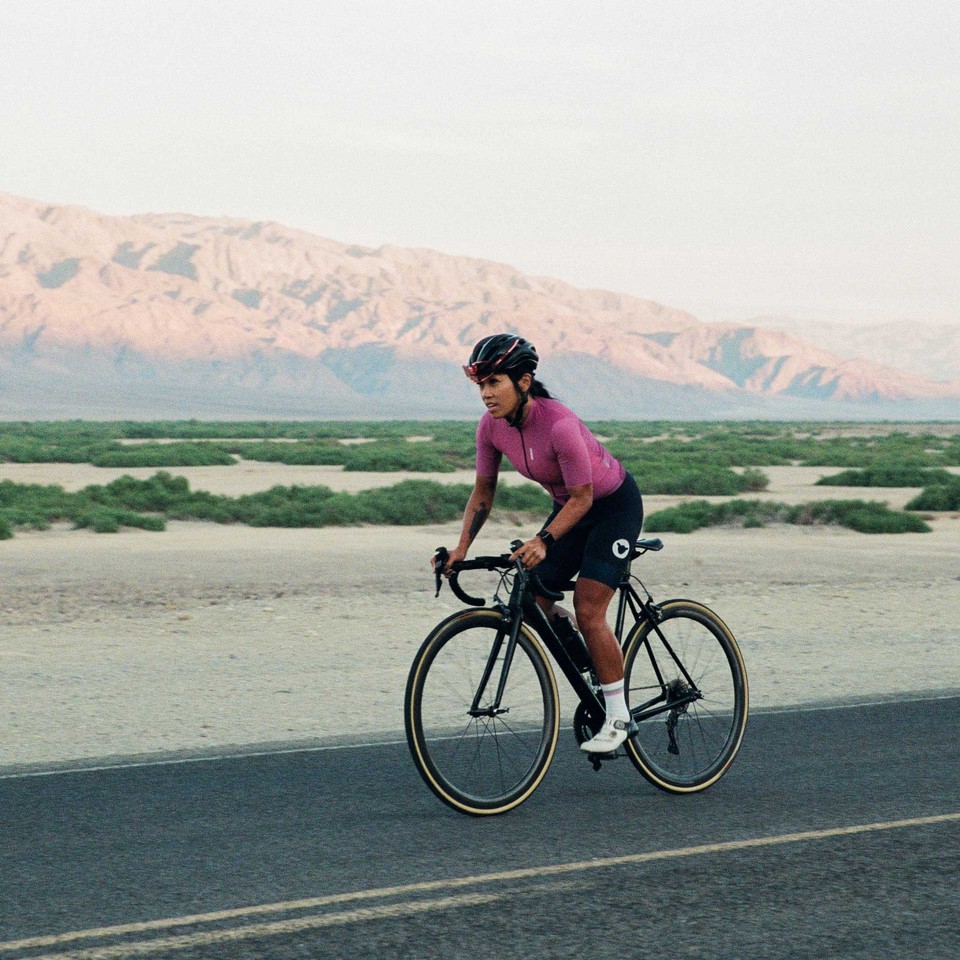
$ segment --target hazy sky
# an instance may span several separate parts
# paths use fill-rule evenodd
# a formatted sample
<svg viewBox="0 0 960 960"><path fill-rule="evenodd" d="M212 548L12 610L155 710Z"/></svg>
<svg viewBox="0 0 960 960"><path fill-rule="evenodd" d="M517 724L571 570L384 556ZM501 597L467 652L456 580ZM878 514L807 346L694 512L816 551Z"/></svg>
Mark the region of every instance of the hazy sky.
<svg viewBox="0 0 960 960"><path fill-rule="evenodd" d="M169 211L273 219L345 242L418 246L503 261L530 273L559 277L575 284L627 291L690 310L705 320L743 320L764 312L820 320L918 319L960 324L960 5L953 0L683 2L630 0L469 0L256 0L4 0L0 9L0 190L47 201L79 204L110 213Z"/></svg>

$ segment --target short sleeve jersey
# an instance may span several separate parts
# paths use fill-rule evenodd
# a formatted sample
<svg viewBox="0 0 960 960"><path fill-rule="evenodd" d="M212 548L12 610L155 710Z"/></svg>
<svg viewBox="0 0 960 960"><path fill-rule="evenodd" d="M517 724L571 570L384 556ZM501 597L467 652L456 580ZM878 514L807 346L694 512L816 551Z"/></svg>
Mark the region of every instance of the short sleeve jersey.
<svg viewBox="0 0 960 960"><path fill-rule="evenodd" d="M570 498L570 488L592 483L594 499L600 499L616 491L625 477L625 469L592 434L583 422L565 405L553 399L535 398L529 401L529 413L521 428L511 427L504 418L495 418L488 412L479 421L476 435L477 447L476 471L478 476L495 479L498 475L503 454L520 474L541 484L557 503L564 503Z"/></svg>

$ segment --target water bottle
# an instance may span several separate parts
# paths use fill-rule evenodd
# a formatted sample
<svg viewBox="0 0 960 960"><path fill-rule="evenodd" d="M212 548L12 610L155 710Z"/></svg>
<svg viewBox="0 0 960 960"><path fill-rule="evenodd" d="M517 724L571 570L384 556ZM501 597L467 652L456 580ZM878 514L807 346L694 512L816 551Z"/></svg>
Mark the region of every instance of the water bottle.
<svg viewBox="0 0 960 960"><path fill-rule="evenodd" d="M592 668L592 661L586 644L581 634L574 626L569 618L561 614L556 617L553 622L554 629L564 648L580 672L586 672Z"/></svg>

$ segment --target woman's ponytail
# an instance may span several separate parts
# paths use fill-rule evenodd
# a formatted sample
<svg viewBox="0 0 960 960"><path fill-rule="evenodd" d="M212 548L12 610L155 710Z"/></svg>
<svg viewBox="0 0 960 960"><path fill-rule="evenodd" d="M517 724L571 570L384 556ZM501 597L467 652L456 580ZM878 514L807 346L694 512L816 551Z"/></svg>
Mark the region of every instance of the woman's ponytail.
<svg viewBox="0 0 960 960"><path fill-rule="evenodd" d="M533 397L551 399L552 396L546 387L538 379L534 378L530 387L529 394Z"/></svg>

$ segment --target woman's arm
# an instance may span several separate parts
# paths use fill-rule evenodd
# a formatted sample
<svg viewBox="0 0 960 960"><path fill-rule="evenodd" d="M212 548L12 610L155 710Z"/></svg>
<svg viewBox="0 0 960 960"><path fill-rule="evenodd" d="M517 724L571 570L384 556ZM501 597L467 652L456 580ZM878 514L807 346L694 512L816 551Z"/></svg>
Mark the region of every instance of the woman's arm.
<svg viewBox="0 0 960 960"><path fill-rule="evenodd" d="M477 476L473 490L465 508L461 533L457 546L449 552L448 568L451 563L464 559L471 545L488 517L494 501L497 484L497 479Z"/></svg>
<svg viewBox="0 0 960 960"><path fill-rule="evenodd" d="M465 555L484 524L492 508L496 490L497 479L477 476L475 482L474 489L465 508L463 523L460 539L456 549Z"/></svg>
<svg viewBox="0 0 960 960"><path fill-rule="evenodd" d="M546 529L553 535L555 539L559 539L568 532L583 518L593 505L593 483L589 483L569 489L570 498Z"/></svg>
<svg viewBox="0 0 960 960"><path fill-rule="evenodd" d="M569 489L570 498L545 529L557 540L570 531L589 511L593 503L593 486L591 482ZM531 569L543 561L547 553L547 547L539 535L525 542L510 558L519 557L525 569Z"/></svg>

